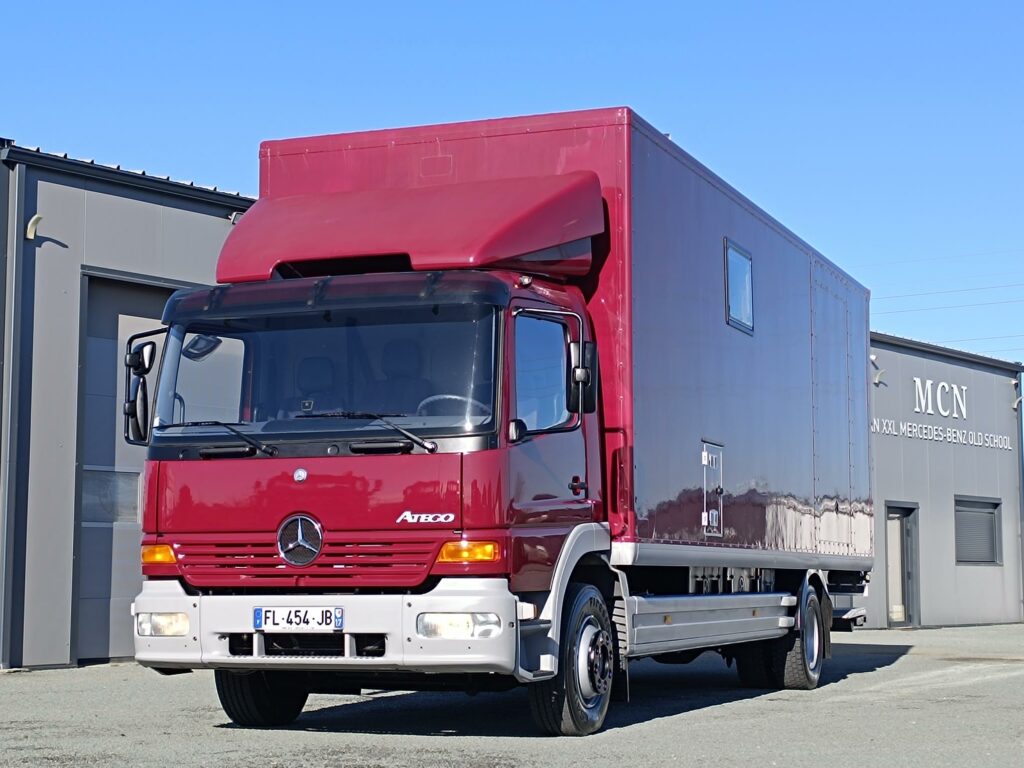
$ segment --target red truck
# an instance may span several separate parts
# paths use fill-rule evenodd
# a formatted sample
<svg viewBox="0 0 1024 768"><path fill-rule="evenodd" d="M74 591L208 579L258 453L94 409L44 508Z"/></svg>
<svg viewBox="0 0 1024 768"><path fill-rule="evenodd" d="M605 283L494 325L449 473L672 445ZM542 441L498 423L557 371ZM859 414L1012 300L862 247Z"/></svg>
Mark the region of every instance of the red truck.
<svg viewBox="0 0 1024 768"><path fill-rule="evenodd" d="M310 693L352 693L364 689L483 691L527 686L534 720L548 734L583 735L601 728L611 699L628 700L628 661L646 657L682 664L709 649L736 663L743 685L814 689L830 648L830 630L858 622L848 597L864 590L873 559L868 434L867 291L627 108L597 110L264 142L260 150L260 200L236 223L219 256L216 287L179 291L168 301L161 329L132 337L126 350L125 437L148 448L143 491L142 591L133 604L137 661L164 674L212 668L224 712L240 725L275 726L297 718ZM152 409L148 379L159 356Z"/></svg>

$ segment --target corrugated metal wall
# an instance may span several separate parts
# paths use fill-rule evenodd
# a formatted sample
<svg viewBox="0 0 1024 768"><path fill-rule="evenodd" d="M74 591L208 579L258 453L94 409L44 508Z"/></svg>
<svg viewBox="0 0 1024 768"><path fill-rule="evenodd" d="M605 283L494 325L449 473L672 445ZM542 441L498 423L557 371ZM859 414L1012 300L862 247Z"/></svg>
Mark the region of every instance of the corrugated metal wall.
<svg viewBox="0 0 1024 768"><path fill-rule="evenodd" d="M81 163L22 151L7 155L9 201L0 211L11 231L7 239L5 363L0 451L0 528L4 603L0 615L4 666L48 666L75 663L81 659L131 655L127 596L138 586L138 520L132 520L142 451L122 444L116 409L120 393L118 344L141 325L156 325L161 301L174 286L213 282L216 255L231 226L229 215L247 208L251 200L126 173L94 170ZM41 215L35 239L25 238L26 224L35 213Z"/></svg>
<svg viewBox="0 0 1024 768"><path fill-rule="evenodd" d="M876 339L872 346L876 383L872 388L872 437L873 443L876 564L868 600L869 626L880 627L900 623L903 612L911 625L928 626L1022 621L1021 509L1021 461L1019 435L1019 410L1014 410L1016 371ZM997 515L998 562L966 562L973 557L957 556L957 506L993 510Z"/></svg>

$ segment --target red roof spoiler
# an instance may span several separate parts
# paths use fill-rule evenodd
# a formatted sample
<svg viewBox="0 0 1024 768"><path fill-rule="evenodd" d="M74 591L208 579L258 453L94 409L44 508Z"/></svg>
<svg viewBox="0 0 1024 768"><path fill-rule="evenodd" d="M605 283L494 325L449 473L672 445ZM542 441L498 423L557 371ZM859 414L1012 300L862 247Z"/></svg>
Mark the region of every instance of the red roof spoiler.
<svg viewBox="0 0 1024 768"><path fill-rule="evenodd" d="M587 170L553 176L503 179L412 188L314 194L261 199L238 221L223 246L217 268L217 281L223 283L269 280L280 265L320 260L407 255L414 270L473 268L502 268L565 276L584 275L590 269L590 245L576 242L604 232L604 211L598 175Z"/></svg>

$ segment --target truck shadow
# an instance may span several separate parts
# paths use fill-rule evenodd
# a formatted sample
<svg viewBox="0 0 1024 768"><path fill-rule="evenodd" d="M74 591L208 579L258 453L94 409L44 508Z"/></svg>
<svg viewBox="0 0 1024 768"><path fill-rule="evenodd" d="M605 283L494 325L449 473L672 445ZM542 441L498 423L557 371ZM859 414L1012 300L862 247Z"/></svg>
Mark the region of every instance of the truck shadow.
<svg viewBox="0 0 1024 768"><path fill-rule="evenodd" d="M387 735L510 737L518 738L539 736L530 718L528 696L523 688L504 693L482 693L472 697L459 693L375 693L312 710L322 698L313 696L307 710L286 730ZM631 664L631 701L627 704L613 702L606 720L604 732L723 704L773 695L778 692L741 688L734 668L728 668L717 654L706 653L688 665L667 665L648 660ZM875 673L893 664L909 650L908 645L880 645L834 643L832 659L827 662L819 687L825 689L852 676ZM238 728L228 722L218 728Z"/></svg>
<svg viewBox="0 0 1024 768"><path fill-rule="evenodd" d="M845 643L837 641L833 634L832 649L832 658L826 662L819 685L826 685L840 681L854 675L874 672L885 667L890 666L908 653L912 646L905 644L877 644Z"/></svg>

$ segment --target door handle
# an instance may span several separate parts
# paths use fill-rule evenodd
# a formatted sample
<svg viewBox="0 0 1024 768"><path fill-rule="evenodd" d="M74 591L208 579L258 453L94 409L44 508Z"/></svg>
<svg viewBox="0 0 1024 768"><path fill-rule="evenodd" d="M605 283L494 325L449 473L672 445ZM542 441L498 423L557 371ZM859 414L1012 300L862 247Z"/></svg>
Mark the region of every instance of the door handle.
<svg viewBox="0 0 1024 768"><path fill-rule="evenodd" d="M574 476L568 485L568 489L575 495L585 494L588 490L587 483L578 476Z"/></svg>

